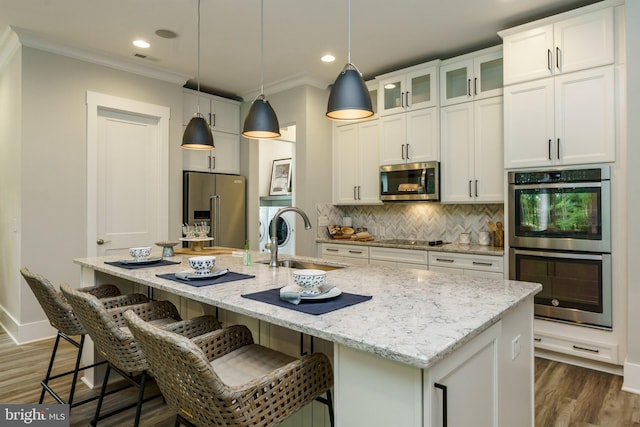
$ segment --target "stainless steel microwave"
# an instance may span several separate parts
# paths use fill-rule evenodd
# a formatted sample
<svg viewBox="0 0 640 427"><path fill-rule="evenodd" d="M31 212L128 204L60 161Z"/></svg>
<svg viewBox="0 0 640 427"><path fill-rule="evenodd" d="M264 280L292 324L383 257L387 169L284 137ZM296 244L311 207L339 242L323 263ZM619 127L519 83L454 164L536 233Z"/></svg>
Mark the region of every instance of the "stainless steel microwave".
<svg viewBox="0 0 640 427"><path fill-rule="evenodd" d="M440 192L440 179L439 162L423 162L421 163L416 163L392 165L385 165L380 167L380 197L382 201L438 201Z"/></svg>

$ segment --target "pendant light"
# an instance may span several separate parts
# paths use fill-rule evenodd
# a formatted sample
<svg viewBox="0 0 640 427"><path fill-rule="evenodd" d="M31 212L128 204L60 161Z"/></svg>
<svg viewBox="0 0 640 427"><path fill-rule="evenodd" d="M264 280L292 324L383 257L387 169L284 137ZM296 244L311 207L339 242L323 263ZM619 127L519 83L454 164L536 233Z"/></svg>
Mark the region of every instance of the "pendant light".
<svg viewBox="0 0 640 427"><path fill-rule="evenodd" d="M350 44L351 28L351 2L348 0L348 62L335 81L329 96L328 105L326 115L329 119L341 121L357 120L366 118L373 115L373 111L371 99L368 89L359 70L351 62L351 48Z"/></svg>
<svg viewBox="0 0 640 427"><path fill-rule="evenodd" d="M273 109L264 94L264 46L263 27L264 15L263 8L264 0L261 1L261 81L260 94L253 101L244 123L242 135L247 138L254 139L271 139L281 136L279 124L277 117Z"/></svg>
<svg viewBox="0 0 640 427"><path fill-rule="evenodd" d="M200 112L200 0L198 0L198 14L197 33L198 37L197 44L197 112L186 127L181 144L182 148L200 150L210 150L215 148L212 132L208 124Z"/></svg>

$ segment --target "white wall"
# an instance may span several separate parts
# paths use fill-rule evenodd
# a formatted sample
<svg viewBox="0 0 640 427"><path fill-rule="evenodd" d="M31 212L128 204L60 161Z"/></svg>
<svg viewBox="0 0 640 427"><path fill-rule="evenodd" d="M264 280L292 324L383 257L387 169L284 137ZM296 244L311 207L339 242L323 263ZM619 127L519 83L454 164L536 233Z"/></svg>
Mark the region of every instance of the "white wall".
<svg viewBox="0 0 640 427"><path fill-rule="evenodd" d="M640 117L640 100L637 95L640 91L640 1L632 0L626 2L627 82L627 132L628 144L627 161L629 165L628 169L627 184L629 190L627 194L628 254L627 270L628 274L628 354L624 369L624 389L640 393L640 338L638 334L640 330L640 262L640 222L638 221L640 209L640 192L637 187L640 182Z"/></svg>
<svg viewBox="0 0 640 427"><path fill-rule="evenodd" d="M71 261L86 254L86 202L86 92L91 91L170 107L172 119L170 123L170 140L169 239L180 237L181 209L181 182L182 154L180 146L182 131L182 89L180 85L141 76L23 46L19 89L22 95L22 117L13 124L21 129L21 135L13 141L22 148L21 156L13 167L19 180L16 190L20 197L20 206L0 206L3 213L8 209L18 212L18 256L0 270L0 279L9 291L6 299L0 300L0 304L16 324L7 330L19 330L13 338L21 342L37 338L28 327L44 319L44 315L28 287L19 274L20 266L26 266L33 271L44 275L56 285L62 282L76 284L80 276L80 268ZM17 249L4 247L5 252ZM4 194L4 180L0 185ZM4 239L0 245L7 245Z"/></svg>
<svg viewBox="0 0 640 427"><path fill-rule="evenodd" d="M294 154L294 143L278 140L259 140L259 192L260 196L269 196L270 190L270 183L272 171L273 161L276 160L289 158L293 158ZM293 181L295 184L295 176L293 176Z"/></svg>

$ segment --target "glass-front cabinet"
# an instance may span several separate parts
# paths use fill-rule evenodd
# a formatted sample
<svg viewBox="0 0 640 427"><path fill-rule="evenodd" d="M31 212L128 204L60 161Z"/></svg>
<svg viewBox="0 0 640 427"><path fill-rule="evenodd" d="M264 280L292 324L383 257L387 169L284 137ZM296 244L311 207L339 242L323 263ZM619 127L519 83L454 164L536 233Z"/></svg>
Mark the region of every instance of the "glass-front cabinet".
<svg viewBox="0 0 640 427"><path fill-rule="evenodd" d="M385 115L430 107L437 105L437 68L440 61L433 61L426 64L404 69L400 72L396 72L376 77L379 82L379 88L378 92L381 97L379 109L381 115Z"/></svg>
<svg viewBox="0 0 640 427"><path fill-rule="evenodd" d="M449 105L501 95L503 86L503 70L502 47L497 46L443 61L440 70L441 90L440 88L441 106Z"/></svg>

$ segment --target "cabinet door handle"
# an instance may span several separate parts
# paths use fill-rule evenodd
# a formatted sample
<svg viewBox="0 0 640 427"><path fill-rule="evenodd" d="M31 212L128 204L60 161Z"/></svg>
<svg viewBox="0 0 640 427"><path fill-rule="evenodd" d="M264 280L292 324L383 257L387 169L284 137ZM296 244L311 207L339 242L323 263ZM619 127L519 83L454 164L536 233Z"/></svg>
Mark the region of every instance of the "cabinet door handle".
<svg viewBox="0 0 640 427"><path fill-rule="evenodd" d="M211 157L211 156L206 157L208 158L208 169L212 169L211 164L212 164Z"/></svg>
<svg viewBox="0 0 640 427"><path fill-rule="evenodd" d="M594 353L599 353L599 349L593 349L580 346L576 345L572 345L573 349L578 350L586 351Z"/></svg>
<svg viewBox="0 0 640 427"><path fill-rule="evenodd" d="M339 250L338 249L330 248L325 248L325 251L330 252L339 252Z"/></svg>
<svg viewBox="0 0 640 427"><path fill-rule="evenodd" d="M209 156L209 169L215 169L215 156Z"/></svg>
<svg viewBox="0 0 640 427"><path fill-rule="evenodd" d="M402 144L401 147L401 157L404 161L405 157L405 144Z"/></svg>
<svg viewBox="0 0 640 427"><path fill-rule="evenodd" d="M354 200L357 200L357 186L354 186L353 189L353 196Z"/></svg>
<svg viewBox="0 0 640 427"><path fill-rule="evenodd" d="M560 52L561 54L559 47L556 47L556 68L557 68L559 72L561 67L560 62Z"/></svg>
<svg viewBox="0 0 640 427"><path fill-rule="evenodd" d="M551 148L552 140L553 139L549 139L548 142L548 159L551 160L552 160Z"/></svg>
<svg viewBox="0 0 640 427"><path fill-rule="evenodd" d="M443 427L447 427L447 386L438 383L434 383L434 387L439 389L442 390L443 399L442 402L442 423Z"/></svg>
<svg viewBox="0 0 640 427"><path fill-rule="evenodd" d="M474 265L485 266L489 266L489 267L493 265L492 263L488 262L483 262L473 261L472 264Z"/></svg>
<svg viewBox="0 0 640 427"><path fill-rule="evenodd" d="M557 148L556 146L557 154L557 159L560 159L560 138L557 138Z"/></svg>
<svg viewBox="0 0 640 427"><path fill-rule="evenodd" d="M360 200L361 200L361 186L357 186L357 195L358 195L357 199Z"/></svg>
<svg viewBox="0 0 640 427"><path fill-rule="evenodd" d="M436 258L436 261L443 262L453 263L456 261L452 259L448 259Z"/></svg>
<svg viewBox="0 0 640 427"><path fill-rule="evenodd" d="M352 254L361 254L363 253L362 251L352 250L347 251Z"/></svg>
<svg viewBox="0 0 640 427"><path fill-rule="evenodd" d="M471 79L468 79L468 96L471 96Z"/></svg>
<svg viewBox="0 0 640 427"><path fill-rule="evenodd" d="M478 88L477 90L478 79L476 76L474 79L474 95L478 95Z"/></svg>
<svg viewBox="0 0 640 427"><path fill-rule="evenodd" d="M469 180L469 196L471 199L472 195L472 180Z"/></svg>
<svg viewBox="0 0 640 427"><path fill-rule="evenodd" d="M401 108L405 108L405 92L401 92Z"/></svg>
<svg viewBox="0 0 640 427"><path fill-rule="evenodd" d="M475 197L478 197L478 180L475 180Z"/></svg>
<svg viewBox="0 0 640 427"><path fill-rule="evenodd" d="M548 49L548 53L547 57L548 61L548 69L551 73L552 71L552 64L551 66L552 60L552 53L550 49Z"/></svg>
<svg viewBox="0 0 640 427"><path fill-rule="evenodd" d="M209 118L208 122L209 120L209 126L213 126L212 121L212 114L210 113L208 113Z"/></svg>
<svg viewBox="0 0 640 427"><path fill-rule="evenodd" d="M410 106L409 101L409 94L410 92L408 91L405 93L406 101L405 103L407 108L411 107Z"/></svg>
<svg viewBox="0 0 640 427"><path fill-rule="evenodd" d="M410 159L409 152L409 148L410 144L408 142L406 145L406 159L408 160Z"/></svg>

